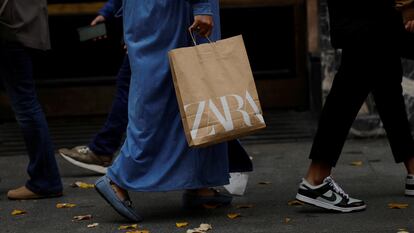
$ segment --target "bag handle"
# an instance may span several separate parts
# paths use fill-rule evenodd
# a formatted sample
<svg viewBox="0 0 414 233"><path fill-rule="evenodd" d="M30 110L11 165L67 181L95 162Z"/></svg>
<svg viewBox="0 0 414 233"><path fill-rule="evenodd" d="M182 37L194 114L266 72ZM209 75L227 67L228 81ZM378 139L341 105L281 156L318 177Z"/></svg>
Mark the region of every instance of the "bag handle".
<svg viewBox="0 0 414 233"><path fill-rule="evenodd" d="M195 47L196 45L197 47L197 43L194 35L194 31L190 29L189 31L192 41ZM211 44L213 43L209 37L207 36L205 37L209 42Z"/></svg>
<svg viewBox="0 0 414 233"><path fill-rule="evenodd" d="M2 15L3 11L4 11L7 4L9 0L5 0L5 1L0 8L0 15Z"/></svg>

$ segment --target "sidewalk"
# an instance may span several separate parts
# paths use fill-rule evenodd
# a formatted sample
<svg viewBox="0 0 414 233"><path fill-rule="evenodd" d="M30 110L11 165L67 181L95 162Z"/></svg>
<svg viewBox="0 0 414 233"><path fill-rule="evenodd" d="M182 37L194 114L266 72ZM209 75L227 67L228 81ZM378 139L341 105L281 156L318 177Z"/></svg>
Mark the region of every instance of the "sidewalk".
<svg viewBox="0 0 414 233"><path fill-rule="evenodd" d="M367 202L368 207L367 211L351 214L339 214L329 212L308 206L289 206L288 202L294 198L299 181L306 171L308 163L307 155L311 145L311 141L277 144L263 144L247 145L246 148L254 159L255 172L250 175L249 185L245 197L235 197L232 207L227 208L209 209L192 212L181 210L181 192L159 193L131 193L132 200L146 220L139 224L139 229L145 229L152 233L185 233L186 229L198 227L202 223L212 224L211 233L253 233L288 232L310 232L314 233L325 232L398 232L404 229L408 232L414 232L414 198L403 197L405 172L402 165L396 165L393 161L388 143L384 138L375 140L350 140L346 145L334 176L336 180L348 193ZM0 232L20 233L27 232L45 233L58 232L127 232L123 230L118 230L118 226L128 224L117 214L91 189L71 188L71 184L77 181L92 183L99 177L94 174L71 165L59 158L59 163L65 188L64 197L55 199L16 202L7 200L5 195L7 190L23 184L26 178L25 172L28 156L0 156L0 176L2 180L0 184ZM72 222L73 216L92 214L93 220ZM399 203L410 204L407 209L388 209L388 203ZM56 209L56 203L75 203L76 207L68 209ZM11 216L13 209L21 209L27 211L25 215ZM175 222L188 222L189 226L185 228L176 228ZM234 219L227 218L227 213L240 213L242 217ZM254 205L252 209L237 209L237 205L243 204ZM349 164L356 161L362 161L362 166L353 166ZM96 228L87 228L87 224L100 223ZM272 182L265 184L258 184L262 182Z"/></svg>

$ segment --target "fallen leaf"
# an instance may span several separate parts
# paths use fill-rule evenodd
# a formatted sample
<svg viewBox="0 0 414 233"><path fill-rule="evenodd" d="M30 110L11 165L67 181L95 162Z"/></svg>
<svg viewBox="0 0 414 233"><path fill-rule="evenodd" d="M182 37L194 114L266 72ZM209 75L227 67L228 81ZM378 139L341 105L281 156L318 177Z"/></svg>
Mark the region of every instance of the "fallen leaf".
<svg viewBox="0 0 414 233"><path fill-rule="evenodd" d="M235 219L242 216L241 215L240 213L230 213L226 215L228 216L227 217L231 219Z"/></svg>
<svg viewBox="0 0 414 233"><path fill-rule="evenodd" d="M138 230L136 231L128 231L125 233L151 233L147 230Z"/></svg>
<svg viewBox="0 0 414 233"><path fill-rule="evenodd" d="M76 187L84 189L94 188L95 186L94 184L90 184L78 181L76 182L71 185L72 187Z"/></svg>
<svg viewBox="0 0 414 233"><path fill-rule="evenodd" d="M300 206L304 205L304 203L298 200L292 200L288 202L288 205L291 206Z"/></svg>
<svg viewBox="0 0 414 233"><path fill-rule="evenodd" d="M362 166L363 165L363 161L354 161L349 164L352 166Z"/></svg>
<svg viewBox="0 0 414 233"><path fill-rule="evenodd" d="M292 219L290 218L285 218L284 221L286 224L290 222L291 222Z"/></svg>
<svg viewBox="0 0 414 233"><path fill-rule="evenodd" d="M92 219L92 215L88 214L90 215L86 215L74 216L73 219L75 221L89 220Z"/></svg>
<svg viewBox="0 0 414 233"><path fill-rule="evenodd" d="M203 207L206 209L216 209L220 206L217 204L218 205L213 205L203 204Z"/></svg>
<svg viewBox="0 0 414 233"><path fill-rule="evenodd" d="M23 210L13 210L11 214L12 216L13 214L13 216L26 214L27 212Z"/></svg>
<svg viewBox="0 0 414 233"><path fill-rule="evenodd" d="M176 227L180 228L188 226L190 224L187 222L177 222L176 225Z"/></svg>
<svg viewBox="0 0 414 233"><path fill-rule="evenodd" d="M212 229L212 226L209 224L199 224L201 225L197 228L187 230L187 233L204 233Z"/></svg>
<svg viewBox="0 0 414 233"><path fill-rule="evenodd" d="M396 233L410 233L405 229L398 229L398 232Z"/></svg>
<svg viewBox="0 0 414 233"><path fill-rule="evenodd" d="M267 181L263 181L258 183L260 185L268 185L273 183L268 181Z"/></svg>
<svg viewBox="0 0 414 233"><path fill-rule="evenodd" d="M95 223L87 225L87 228L94 228L98 226L100 224L98 223Z"/></svg>
<svg viewBox="0 0 414 233"><path fill-rule="evenodd" d="M389 203L388 206L390 209L404 209L408 208L409 205L408 204L398 203Z"/></svg>
<svg viewBox="0 0 414 233"><path fill-rule="evenodd" d="M251 204L245 204L243 205L237 205L236 208L239 209L247 209L252 208L255 206Z"/></svg>
<svg viewBox="0 0 414 233"><path fill-rule="evenodd" d="M132 224L134 225L123 225L118 228L119 230L123 230L136 229L138 228L138 225L136 224Z"/></svg>
<svg viewBox="0 0 414 233"><path fill-rule="evenodd" d="M72 208L76 206L76 204L66 203L58 203L57 205L56 203L56 208L60 208L58 209L63 208Z"/></svg>

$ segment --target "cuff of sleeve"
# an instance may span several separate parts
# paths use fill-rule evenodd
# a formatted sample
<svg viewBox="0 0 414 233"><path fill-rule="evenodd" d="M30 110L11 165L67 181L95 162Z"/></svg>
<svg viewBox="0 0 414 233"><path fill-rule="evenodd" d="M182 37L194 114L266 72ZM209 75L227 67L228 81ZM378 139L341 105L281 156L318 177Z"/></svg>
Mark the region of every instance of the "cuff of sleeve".
<svg viewBox="0 0 414 233"><path fill-rule="evenodd" d="M213 13L212 14L211 4L208 2L205 2L201 3L194 3L192 4L193 12L194 15L212 15Z"/></svg>
<svg viewBox="0 0 414 233"><path fill-rule="evenodd" d="M106 20L111 19L113 17L113 13L112 12L108 12L108 11L103 9L99 11L98 10L98 14L103 16Z"/></svg>

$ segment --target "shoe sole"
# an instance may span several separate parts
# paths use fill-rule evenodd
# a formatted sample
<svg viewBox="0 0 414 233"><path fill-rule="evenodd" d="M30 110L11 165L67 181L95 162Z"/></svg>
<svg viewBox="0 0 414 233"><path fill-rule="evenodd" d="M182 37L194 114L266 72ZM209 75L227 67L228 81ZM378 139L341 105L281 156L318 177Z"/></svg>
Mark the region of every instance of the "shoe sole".
<svg viewBox="0 0 414 233"><path fill-rule="evenodd" d="M366 205L361 205L363 206L345 208L331 205L327 203L304 196L300 194L296 194L296 199L305 203L308 204L325 209L337 211L343 213L356 212L361 211L366 209Z"/></svg>
<svg viewBox="0 0 414 233"><path fill-rule="evenodd" d="M107 199L105 195L103 195L99 189L98 190L96 183L95 185L95 189L98 193L112 208L119 214L123 217L131 221L134 221L130 219L130 217L117 210L113 204ZM136 222L140 222L143 220L141 219Z"/></svg>
<svg viewBox="0 0 414 233"><path fill-rule="evenodd" d="M43 199L58 198L63 196L63 193L59 193L57 194L41 195L31 197L23 198L16 198L7 196L8 199L11 200L32 200Z"/></svg>
<svg viewBox="0 0 414 233"><path fill-rule="evenodd" d="M414 190L410 190L406 189L405 191L405 195L408 196L413 196L414 198Z"/></svg>
<svg viewBox="0 0 414 233"><path fill-rule="evenodd" d="M61 157L62 157L69 162L74 165L88 170L93 171L97 173L105 175L107 172L107 167L105 167L97 165L89 164L81 162L78 161L71 158L60 152L59 153Z"/></svg>

